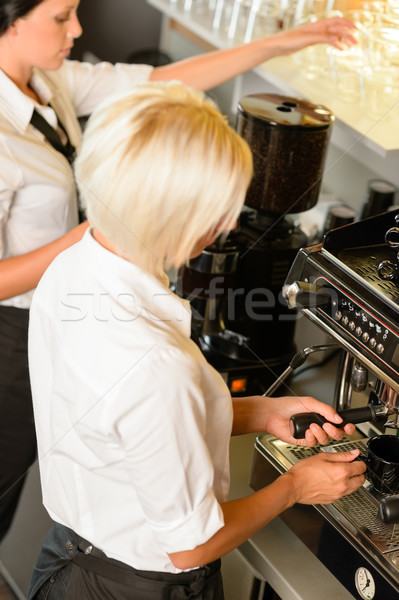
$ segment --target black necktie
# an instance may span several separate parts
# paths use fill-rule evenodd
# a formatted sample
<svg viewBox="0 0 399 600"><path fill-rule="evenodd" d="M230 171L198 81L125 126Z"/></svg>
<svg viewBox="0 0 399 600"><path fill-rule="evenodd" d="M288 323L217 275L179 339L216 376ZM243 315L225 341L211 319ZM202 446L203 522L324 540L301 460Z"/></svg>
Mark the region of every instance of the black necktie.
<svg viewBox="0 0 399 600"><path fill-rule="evenodd" d="M36 109L34 109L30 123L47 138L48 141L55 149L63 154L71 165L75 159L76 151L75 147L70 142L69 137L65 128L62 124L57 116L58 125L64 132L68 141L64 145L58 133ZM86 218L84 212L80 207L78 202L79 223L83 222ZM77 198L79 197L78 190L76 189Z"/></svg>
<svg viewBox="0 0 399 600"><path fill-rule="evenodd" d="M48 141L55 149L63 154L72 165L72 163L75 157L75 148L70 142L69 137L65 129L65 128L57 117L59 127L64 131L68 142L64 145L58 133L36 109L34 109L30 123L45 136Z"/></svg>

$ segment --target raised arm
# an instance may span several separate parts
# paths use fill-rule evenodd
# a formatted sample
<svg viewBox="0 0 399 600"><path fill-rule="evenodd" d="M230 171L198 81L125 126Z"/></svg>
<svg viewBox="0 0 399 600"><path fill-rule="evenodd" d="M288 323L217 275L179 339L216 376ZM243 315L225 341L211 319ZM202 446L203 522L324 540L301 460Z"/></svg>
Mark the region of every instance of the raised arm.
<svg viewBox="0 0 399 600"><path fill-rule="evenodd" d="M351 31L356 27L348 20L339 17L335 17L310 23L294 29L283 31L273 35L247 44L203 54L164 66L155 68L151 76L151 80L178 80L199 90L208 90L246 71L251 69L267 60L277 56L290 54L307 46L319 43L326 43L338 48L356 43Z"/></svg>

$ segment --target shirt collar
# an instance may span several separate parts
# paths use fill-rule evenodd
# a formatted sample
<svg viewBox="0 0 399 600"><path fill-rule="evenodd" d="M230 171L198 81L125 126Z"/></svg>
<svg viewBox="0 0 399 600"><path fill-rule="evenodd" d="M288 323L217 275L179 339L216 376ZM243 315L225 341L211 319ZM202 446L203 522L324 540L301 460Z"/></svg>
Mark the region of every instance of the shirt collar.
<svg viewBox="0 0 399 600"><path fill-rule="evenodd" d="M3 115L21 134L25 132L31 120L32 114L35 107L35 102L21 91L15 83L0 69L0 110ZM38 94L45 105L51 100L53 95L51 90L40 76L39 72L35 69L31 82L32 86Z"/></svg>
<svg viewBox="0 0 399 600"><path fill-rule="evenodd" d="M95 258L96 264L101 264L103 271L111 276L115 285L119 286L117 291L126 290L127 295L131 294L144 313L141 313L158 323L165 323L177 330L186 337L191 337L191 309L189 301L182 299L170 290L165 284L168 280L167 276L161 281L152 275L143 271L136 265L118 255L113 253L106 249L93 238L89 228L85 233L80 243L85 246L85 250Z"/></svg>

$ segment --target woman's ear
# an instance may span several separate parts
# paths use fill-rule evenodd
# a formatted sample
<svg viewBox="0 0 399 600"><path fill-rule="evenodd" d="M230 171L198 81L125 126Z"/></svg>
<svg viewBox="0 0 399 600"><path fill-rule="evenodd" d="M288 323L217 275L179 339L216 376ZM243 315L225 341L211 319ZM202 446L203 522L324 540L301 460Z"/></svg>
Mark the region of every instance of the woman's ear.
<svg viewBox="0 0 399 600"><path fill-rule="evenodd" d="M17 19L6 31L6 33L14 37L15 36L18 34L18 21Z"/></svg>

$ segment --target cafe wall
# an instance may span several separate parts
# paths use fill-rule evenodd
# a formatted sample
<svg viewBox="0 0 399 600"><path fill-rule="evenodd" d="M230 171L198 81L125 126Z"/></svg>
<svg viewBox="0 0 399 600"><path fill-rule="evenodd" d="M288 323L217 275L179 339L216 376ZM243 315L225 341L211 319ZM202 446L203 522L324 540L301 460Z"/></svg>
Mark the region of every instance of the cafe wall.
<svg viewBox="0 0 399 600"><path fill-rule="evenodd" d="M89 51L102 60L108 60L112 62L126 61L132 53L143 49L158 48L161 20L160 13L148 5L145 0L82 0L78 12L83 29L82 39L76 40L73 58L81 59L84 51Z"/></svg>

